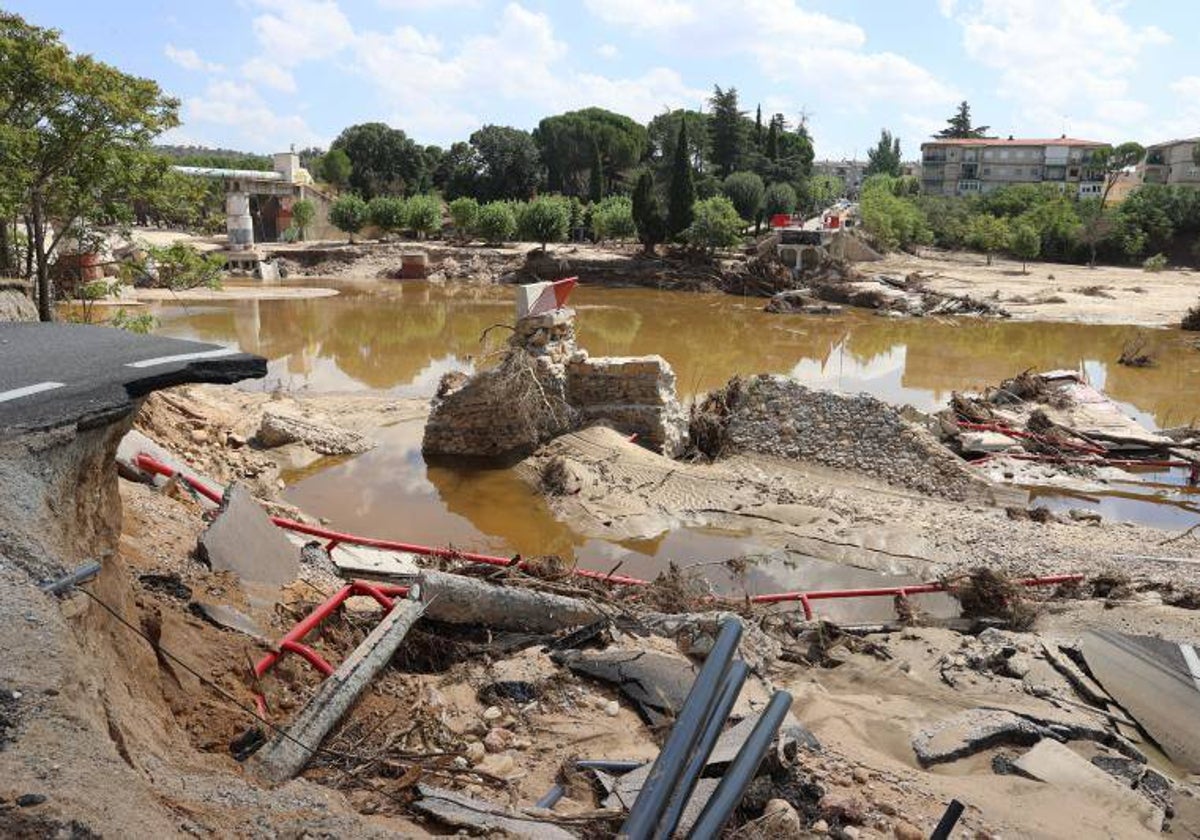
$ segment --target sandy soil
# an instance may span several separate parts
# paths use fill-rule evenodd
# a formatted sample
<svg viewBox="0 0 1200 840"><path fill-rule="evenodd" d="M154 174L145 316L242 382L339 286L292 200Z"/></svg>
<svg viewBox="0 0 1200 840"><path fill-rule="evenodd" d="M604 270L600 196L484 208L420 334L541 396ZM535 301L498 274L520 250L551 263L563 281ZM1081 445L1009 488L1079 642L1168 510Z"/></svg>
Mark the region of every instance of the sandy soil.
<svg viewBox="0 0 1200 840"><path fill-rule="evenodd" d="M883 261L857 264L860 271L906 276L915 271L927 277L926 284L935 291L994 300L1020 319L1153 326L1177 326L1185 311L1200 300L1200 276L1188 270L1168 270L1151 274L1139 268L1100 266L1092 270L1085 266L1037 262L1029 263L1025 274L1021 263L997 256L989 267L982 255L964 252L947 252L925 249L920 257L898 252L887 255Z"/></svg>
<svg viewBox="0 0 1200 840"><path fill-rule="evenodd" d="M270 300L293 300L331 297L340 294L336 289L316 287L284 286L259 284L253 285L225 282L220 289L201 288L176 291L168 289L124 287L119 297L102 299L94 302L95 306L120 307L154 302L195 303L249 300L263 301Z"/></svg>

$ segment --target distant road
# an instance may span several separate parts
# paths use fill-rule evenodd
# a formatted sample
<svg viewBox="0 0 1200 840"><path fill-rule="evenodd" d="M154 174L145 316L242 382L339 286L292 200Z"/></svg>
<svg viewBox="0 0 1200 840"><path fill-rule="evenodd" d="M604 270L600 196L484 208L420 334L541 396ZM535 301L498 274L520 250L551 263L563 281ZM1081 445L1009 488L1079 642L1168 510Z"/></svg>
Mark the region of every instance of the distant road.
<svg viewBox="0 0 1200 840"><path fill-rule="evenodd" d="M70 425L87 428L105 423L133 409L133 400L161 388L192 382L230 383L266 375L266 359L213 344L136 334L109 327L54 323L0 323L0 440L22 433Z"/></svg>

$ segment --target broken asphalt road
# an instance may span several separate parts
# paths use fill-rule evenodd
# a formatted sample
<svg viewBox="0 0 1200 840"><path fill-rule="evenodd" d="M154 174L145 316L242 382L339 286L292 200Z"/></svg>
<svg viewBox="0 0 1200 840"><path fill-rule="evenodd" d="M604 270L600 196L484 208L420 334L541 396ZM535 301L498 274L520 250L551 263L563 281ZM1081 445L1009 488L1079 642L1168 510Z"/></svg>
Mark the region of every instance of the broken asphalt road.
<svg viewBox="0 0 1200 840"><path fill-rule="evenodd" d="M21 322L0 324L0 440L26 433L72 425L81 430L102 425L133 410L134 401L154 390L188 382L230 383L266 375L266 359L213 344L134 334L118 329L90 325Z"/></svg>

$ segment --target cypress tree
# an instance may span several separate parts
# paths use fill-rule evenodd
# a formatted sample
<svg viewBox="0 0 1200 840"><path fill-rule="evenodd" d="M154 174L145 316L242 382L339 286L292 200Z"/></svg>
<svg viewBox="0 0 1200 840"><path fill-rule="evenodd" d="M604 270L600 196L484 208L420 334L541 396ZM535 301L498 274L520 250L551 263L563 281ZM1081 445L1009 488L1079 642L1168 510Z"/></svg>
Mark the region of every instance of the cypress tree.
<svg viewBox="0 0 1200 840"><path fill-rule="evenodd" d="M778 143L779 125L777 120L773 118L770 122L767 133L765 153L768 159L775 161L778 157Z"/></svg>
<svg viewBox="0 0 1200 840"><path fill-rule="evenodd" d="M643 170L637 181L632 199L632 213L639 237L647 254L653 254L655 245L665 238L665 222L654 186L653 174L648 170Z"/></svg>
<svg viewBox="0 0 1200 840"><path fill-rule="evenodd" d="M763 146L763 130L761 104L759 104L756 111L755 132L754 138L756 150L762 150Z"/></svg>
<svg viewBox="0 0 1200 840"><path fill-rule="evenodd" d="M691 225L693 218L693 208L696 198L696 193L692 169L689 157L689 150L686 129L686 117L682 117L676 148L669 193L667 224L667 233L671 238L675 238Z"/></svg>

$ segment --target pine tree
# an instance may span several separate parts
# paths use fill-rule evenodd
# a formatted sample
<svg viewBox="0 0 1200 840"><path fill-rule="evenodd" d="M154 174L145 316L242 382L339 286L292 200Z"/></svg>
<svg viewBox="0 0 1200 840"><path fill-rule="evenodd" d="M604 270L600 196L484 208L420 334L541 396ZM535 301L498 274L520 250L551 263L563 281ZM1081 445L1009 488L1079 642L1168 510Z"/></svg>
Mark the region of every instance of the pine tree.
<svg viewBox="0 0 1200 840"><path fill-rule="evenodd" d="M710 157L720 177L724 178L738 169L745 145L745 130L744 113L739 110L738 95L736 88L722 89L718 86L714 86L714 93L709 101L711 112L708 122L711 139Z"/></svg>
<svg viewBox="0 0 1200 840"><path fill-rule="evenodd" d="M589 200L595 204L603 199L603 166L599 147L597 144L594 148L594 154L590 173L589 188Z"/></svg>
<svg viewBox="0 0 1200 840"><path fill-rule="evenodd" d="M783 116L777 113L770 121L767 134L765 153L769 160L775 161L778 157L779 145L779 134L783 126Z"/></svg>
<svg viewBox="0 0 1200 840"><path fill-rule="evenodd" d="M984 138L990 126L971 127L970 107L967 101L962 101L955 114L947 120L948 127L934 135L940 139L975 139Z"/></svg>
<svg viewBox="0 0 1200 840"><path fill-rule="evenodd" d="M668 237L676 238L691 225L693 218L693 208L696 198L696 193L691 163L689 159L686 126L687 121L684 117L680 123L680 129L677 142L669 192L667 227Z"/></svg>
<svg viewBox="0 0 1200 840"><path fill-rule="evenodd" d="M881 173L898 177L902 174L900 143L899 138L894 138L889 130L883 128L879 141L875 148L868 150L868 163L864 172L868 176Z"/></svg>

